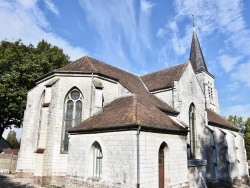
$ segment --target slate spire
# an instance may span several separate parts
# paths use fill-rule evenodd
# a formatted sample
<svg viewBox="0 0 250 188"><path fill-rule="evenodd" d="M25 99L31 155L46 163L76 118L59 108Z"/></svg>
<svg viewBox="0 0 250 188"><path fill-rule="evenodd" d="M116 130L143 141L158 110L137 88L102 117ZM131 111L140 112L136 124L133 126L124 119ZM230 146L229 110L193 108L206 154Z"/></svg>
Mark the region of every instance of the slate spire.
<svg viewBox="0 0 250 188"><path fill-rule="evenodd" d="M189 59L191 63L193 68L196 73L204 71L208 72L204 58L202 52L198 38L194 27L193 33L191 46L190 57Z"/></svg>

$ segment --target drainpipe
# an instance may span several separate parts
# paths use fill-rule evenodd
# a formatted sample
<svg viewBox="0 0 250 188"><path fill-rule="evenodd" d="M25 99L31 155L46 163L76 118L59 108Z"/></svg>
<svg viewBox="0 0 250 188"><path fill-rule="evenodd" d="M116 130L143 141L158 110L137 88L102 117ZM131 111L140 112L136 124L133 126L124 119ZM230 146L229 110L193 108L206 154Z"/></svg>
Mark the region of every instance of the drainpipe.
<svg viewBox="0 0 250 188"><path fill-rule="evenodd" d="M172 107L174 110L174 85L172 85Z"/></svg>
<svg viewBox="0 0 250 188"><path fill-rule="evenodd" d="M140 188L140 149L139 145L140 141L139 143L139 138L141 127L140 125L137 130L137 188Z"/></svg>
<svg viewBox="0 0 250 188"><path fill-rule="evenodd" d="M90 111L89 118L92 114L92 102L93 88L93 74L92 72L91 81L91 86L90 99Z"/></svg>

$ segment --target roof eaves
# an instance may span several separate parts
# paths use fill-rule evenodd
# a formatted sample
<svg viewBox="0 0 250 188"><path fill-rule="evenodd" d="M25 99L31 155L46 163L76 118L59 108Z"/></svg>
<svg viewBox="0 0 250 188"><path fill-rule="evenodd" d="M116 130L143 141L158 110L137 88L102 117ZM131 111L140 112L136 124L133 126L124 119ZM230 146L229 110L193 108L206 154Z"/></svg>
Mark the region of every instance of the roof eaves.
<svg viewBox="0 0 250 188"><path fill-rule="evenodd" d="M76 129L78 130L70 129L68 132L68 133L73 134L87 134L98 133L109 132L124 131L133 130L137 130L138 127L141 126L141 131L158 133L167 134L174 134L183 135L187 135L188 131L189 130L183 129L170 129L166 128L154 127L148 125L140 124L123 124L121 125L114 125L107 127L103 127L84 129Z"/></svg>
<svg viewBox="0 0 250 188"><path fill-rule="evenodd" d="M163 112L168 115L177 116L178 116L180 112L174 110L170 110L163 108L155 106L157 107L157 108Z"/></svg>
<svg viewBox="0 0 250 188"><path fill-rule="evenodd" d="M174 83L170 83L172 84L168 84L168 85L163 87L157 88L150 90L148 91L151 92L155 92L159 91L160 93L161 90L165 90L173 87L174 85Z"/></svg>
<svg viewBox="0 0 250 188"><path fill-rule="evenodd" d="M239 132L240 129L236 127L231 127L221 124L220 124L216 122L210 121L208 121L208 123L209 125L217 127L231 130Z"/></svg>
<svg viewBox="0 0 250 188"><path fill-rule="evenodd" d="M119 81L119 79L114 77L109 76L100 72L84 71L65 71L59 70L56 70L52 71L34 80L35 82L36 83L40 81L41 80L42 80L47 77L57 73L64 74L91 74L93 73L97 75L106 77L110 79L112 79L116 81Z"/></svg>
<svg viewBox="0 0 250 188"><path fill-rule="evenodd" d="M196 74L204 72L211 76L213 78L215 78L215 76L210 73L209 72L205 70L200 70L202 71L195 71Z"/></svg>

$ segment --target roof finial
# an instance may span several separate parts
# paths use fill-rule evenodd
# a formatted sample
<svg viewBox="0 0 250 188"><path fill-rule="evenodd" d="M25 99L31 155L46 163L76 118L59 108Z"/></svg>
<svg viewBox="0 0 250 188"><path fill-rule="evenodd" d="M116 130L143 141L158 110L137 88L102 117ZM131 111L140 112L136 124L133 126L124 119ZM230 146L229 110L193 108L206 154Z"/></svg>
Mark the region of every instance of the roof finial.
<svg viewBox="0 0 250 188"><path fill-rule="evenodd" d="M194 19L194 15L192 14L193 27L195 28Z"/></svg>

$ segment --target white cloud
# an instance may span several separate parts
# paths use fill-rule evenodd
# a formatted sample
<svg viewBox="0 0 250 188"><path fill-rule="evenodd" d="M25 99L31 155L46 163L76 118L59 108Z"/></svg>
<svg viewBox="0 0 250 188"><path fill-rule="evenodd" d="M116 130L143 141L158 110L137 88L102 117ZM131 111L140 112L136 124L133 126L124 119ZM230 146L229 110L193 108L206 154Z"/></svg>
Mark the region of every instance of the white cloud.
<svg viewBox="0 0 250 188"><path fill-rule="evenodd" d="M154 5L154 4L150 2L145 0L141 0L140 2L141 6L141 10L144 11L144 12L149 14L150 13L152 8Z"/></svg>
<svg viewBox="0 0 250 188"><path fill-rule="evenodd" d="M87 53L85 50L79 47L71 45L68 41L57 35L52 31L50 24L42 10L39 7L37 1L29 0L31 1L25 0L20 0L18 1L1 1L0 6L0 25L2 26L0 30L0 36L1 36L0 40L4 40L6 39L10 41L20 39L26 44L30 44L36 45L40 40L44 39L50 43L59 47L63 49L65 53L69 55L72 61L82 56Z"/></svg>
<svg viewBox="0 0 250 188"><path fill-rule="evenodd" d="M229 117L227 116L231 115L242 116L245 121L249 116L250 118L250 113L249 108L250 110L250 104L246 104L244 105L239 105L231 106L227 108L223 111L223 116Z"/></svg>
<svg viewBox="0 0 250 188"><path fill-rule="evenodd" d="M194 15L195 24L197 32L198 33L200 42L205 41L212 35L215 39L219 35L227 38L226 42L220 44L224 50L222 56L220 51L215 55L215 60L219 60L219 62L208 66L213 66L213 70L221 70L221 68L226 73L232 74L231 78L236 78L240 81L245 83L250 86L249 80L246 75L248 74L245 69L249 70L249 65L247 64L240 65L243 59L249 59L250 55L250 38L249 34L250 30L247 26L243 14L244 7L242 0L215 0L205 1L195 0L191 1L181 0L176 0L173 2L174 8L174 14L168 21L165 26L158 29L156 36L162 39L166 38L171 39L171 47L166 43L162 44L160 51L161 59L166 59L168 55L169 51L173 51L177 56L185 55L185 58L188 58L191 38L192 15ZM205 46L203 46L203 53L206 52ZM186 24L186 28L184 29L183 23ZM238 66L237 73L234 71ZM218 75L222 74L218 71L217 71ZM189 18L190 23L186 22Z"/></svg>
<svg viewBox="0 0 250 188"><path fill-rule="evenodd" d="M234 57L229 55L224 54L219 57L221 67L223 68L226 73L230 72L231 71L235 68L235 66L242 58L243 57L239 56Z"/></svg>
<svg viewBox="0 0 250 188"><path fill-rule="evenodd" d="M35 7L38 1L39 0L17 0L17 2L25 8L27 9L31 9Z"/></svg>
<svg viewBox="0 0 250 188"><path fill-rule="evenodd" d="M228 90L231 91L235 91L240 88L241 84L239 82L235 81L233 82L229 82L227 85Z"/></svg>
<svg viewBox="0 0 250 188"><path fill-rule="evenodd" d="M249 77L250 73L249 75L250 71L250 61L246 62L248 63L241 64L239 65L232 75L233 78L238 80L244 83L249 87L250 87L250 75Z"/></svg>
<svg viewBox="0 0 250 188"><path fill-rule="evenodd" d="M160 38L164 38L165 34L165 30L163 28L159 28L157 32L156 36Z"/></svg>
<svg viewBox="0 0 250 188"><path fill-rule="evenodd" d="M230 96L226 98L228 99L227 100L231 101L235 101L239 99L239 96Z"/></svg>
<svg viewBox="0 0 250 188"><path fill-rule="evenodd" d="M58 8L56 7L54 3L50 0L45 0L46 6L51 12L58 16L60 15Z"/></svg>
<svg viewBox="0 0 250 188"><path fill-rule="evenodd" d="M202 1L197 0L193 1L177 0L174 3L175 15L166 24L165 30L168 30L168 32L172 32L172 34L176 39L173 41L177 41L179 46L183 46L183 48L189 48L189 45L181 44L186 41L182 39L186 38L189 34L191 29L191 25L192 15L196 16L195 17L195 25L199 31L199 38L201 39L209 34L219 30L221 32L230 36L235 39L241 39L239 40L231 40L229 45L238 46L243 46L246 48L250 49L247 44L249 44L249 35L243 34L246 29L244 18L242 14L242 9L243 9L241 0L224 0L216 1L218 0ZM179 33L183 30L183 25L178 26L178 23L180 23L186 18L190 19L189 32L185 32L184 35ZM180 49L176 47L175 42L173 47L176 53L176 54L180 54ZM181 49L182 52L186 51L186 49ZM237 33L240 31L241 34ZM163 33L163 31L160 32Z"/></svg>
<svg viewBox="0 0 250 188"><path fill-rule="evenodd" d="M145 49L150 48L151 44L151 35L149 21L153 4L148 1L142 0L139 6L140 7L136 6L136 2L131 0L119 1L119 3L116 1L108 1L104 3L101 1L84 0L79 0L79 4L86 14L89 25L94 29L98 36L98 38L93 39L100 45L98 53L106 60L112 62L120 63L122 62L127 64L124 66L129 66L129 63L134 62L142 64L146 63L145 62ZM124 52L130 52L125 57Z"/></svg>

